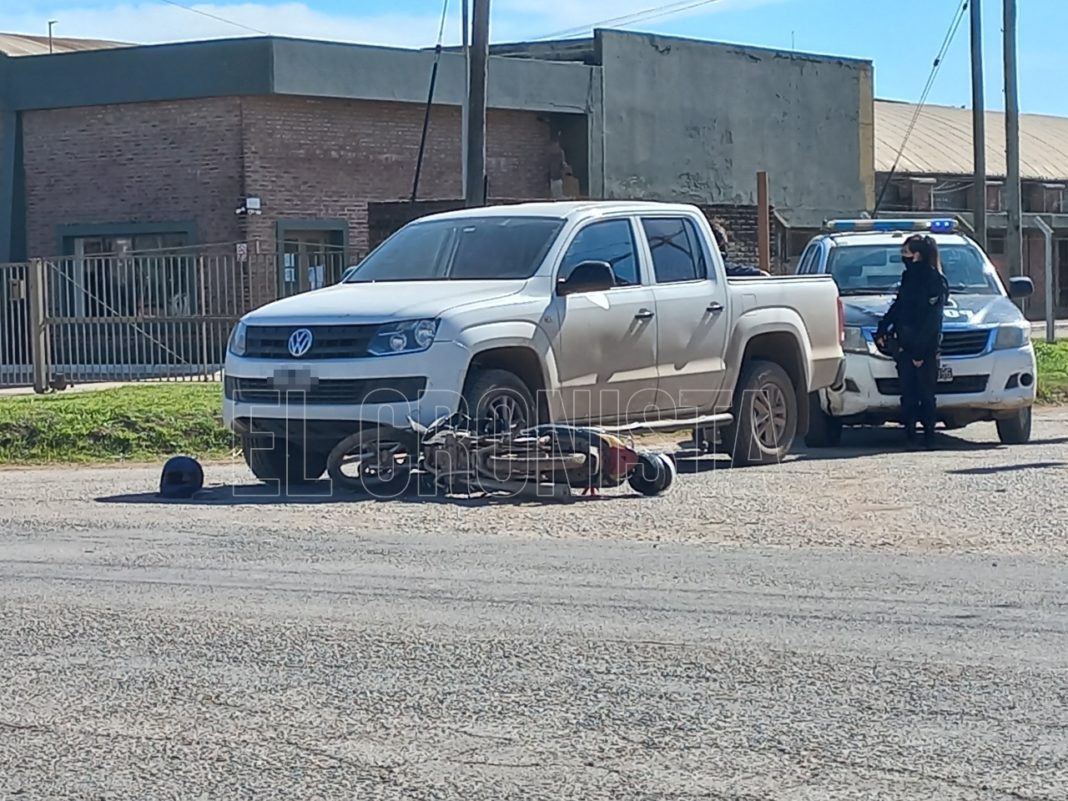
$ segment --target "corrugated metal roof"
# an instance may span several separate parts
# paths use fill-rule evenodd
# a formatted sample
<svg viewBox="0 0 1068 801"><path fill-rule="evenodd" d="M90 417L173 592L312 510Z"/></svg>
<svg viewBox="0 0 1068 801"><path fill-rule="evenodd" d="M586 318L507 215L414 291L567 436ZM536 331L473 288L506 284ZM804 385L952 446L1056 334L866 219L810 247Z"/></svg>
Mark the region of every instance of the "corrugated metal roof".
<svg viewBox="0 0 1068 801"><path fill-rule="evenodd" d="M972 114L970 109L939 106L924 106L896 170L901 174L970 175L973 171ZM1025 180L1068 181L1068 118L1025 114L1020 117L1021 178ZM875 163L877 172L890 172L916 108L913 104L884 101L875 101ZM1004 177L1006 172L1005 151L1005 118L1002 112L986 112L986 132L987 174L992 177Z"/></svg>
<svg viewBox="0 0 1068 801"><path fill-rule="evenodd" d="M0 33L0 53L10 56L21 56L49 54L49 40L47 36L39 36L5 33ZM52 53L66 53L130 46L124 43L102 40L58 37L52 37Z"/></svg>

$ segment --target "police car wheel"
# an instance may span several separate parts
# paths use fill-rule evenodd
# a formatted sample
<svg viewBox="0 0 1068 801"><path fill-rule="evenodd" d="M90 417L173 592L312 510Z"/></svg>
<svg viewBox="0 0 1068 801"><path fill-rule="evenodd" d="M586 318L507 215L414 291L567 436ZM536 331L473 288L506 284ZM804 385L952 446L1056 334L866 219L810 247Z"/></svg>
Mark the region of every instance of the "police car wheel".
<svg viewBox="0 0 1068 801"><path fill-rule="evenodd" d="M1000 442L1007 445L1024 444L1030 440L1032 427L1032 407L1025 407L1009 418L996 420L996 425Z"/></svg>
<svg viewBox="0 0 1068 801"><path fill-rule="evenodd" d="M283 486L295 486L319 480L326 470L327 453L312 450L306 451L297 444L278 437L243 437L242 442L242 450L246 463L258 480L271 484L279 483Z"/></svg>

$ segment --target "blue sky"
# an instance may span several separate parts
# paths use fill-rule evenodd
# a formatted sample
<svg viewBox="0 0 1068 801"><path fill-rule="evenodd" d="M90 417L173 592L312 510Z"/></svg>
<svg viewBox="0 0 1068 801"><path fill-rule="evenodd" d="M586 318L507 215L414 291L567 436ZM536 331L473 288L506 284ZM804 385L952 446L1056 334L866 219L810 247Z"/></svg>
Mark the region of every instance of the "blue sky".
<svg viewBox="0 0 1068 801"><path fill-rule="evenodd" d="M0 0L0 31L45 33L48 19L57 19L56 35L97 37L142 42L254 35L250 28L274 34L406 46L432 45L437 36L442 0L257 0L246 2L174 0L239 25L228 24L157 0ZM960 0L714 0L695 9L631 24L605 26L871 59L875 63L876 95L886 99L917 100ZM1068 0L1019 0L1019 80L1021 103L1024 112L1068 115ZM687 0L493 0L492 40L505 41L539 37L585 27L660 6L686 7ZM943 65L928 102L959 106L970 105L969 29L965 20ZM987 107L1003 109L1001 30L1002 0L984 0ZM459 0L449 0L446 42L459 40Z"/></svg>

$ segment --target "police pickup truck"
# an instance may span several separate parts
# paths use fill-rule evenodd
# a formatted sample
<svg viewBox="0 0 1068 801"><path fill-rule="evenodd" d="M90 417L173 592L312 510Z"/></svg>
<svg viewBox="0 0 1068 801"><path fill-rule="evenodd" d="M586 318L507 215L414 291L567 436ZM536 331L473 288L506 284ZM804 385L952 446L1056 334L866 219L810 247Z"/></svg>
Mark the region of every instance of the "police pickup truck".
<svg viewBox="0 0 1068 801"><path fill-rule="evenodd" d="M995 421L1001 443L1020 444L1030 439L1032 406L1036 395L1036 365L1029 324L1013 300L1028 297L1033 291L1032 281L1025 277L1011 278L1007 288L978 244L959 231L955 220L834 220L806 246L795 272L800 275L831 275L837 283L845 310L845 381L810 395L810 423L806 443L811 447L829 447L839 443L843 426L878 425L900 421L900 386L894 361L878 352L873 339L876 327L894 299L902 273L900 250L906 238L917 231L931 235L939 246L942 268L952 291L945 311L938 377L937 405L939 421L949 430L980 421Z"/></svg>

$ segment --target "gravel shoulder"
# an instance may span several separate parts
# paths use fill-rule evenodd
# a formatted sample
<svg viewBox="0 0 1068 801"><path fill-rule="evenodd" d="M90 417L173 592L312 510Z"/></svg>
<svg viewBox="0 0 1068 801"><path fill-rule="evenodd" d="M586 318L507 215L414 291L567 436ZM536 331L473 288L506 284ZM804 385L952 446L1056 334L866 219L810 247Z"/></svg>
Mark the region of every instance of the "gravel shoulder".
<svg viewBox="0 0 1068 801"><path fill-rule="evenodd" d="M1059 558L1068 555L1068 492L1068 408L1039 411L1032 445L1000 447L993 425L978 425L942 437L939 452L904 453L898 448L899 430L847 432L843 449L799 453L778 466L733 470L720 459L681 460L679 480L667 495L646 500L623 488L597 500L578 498L570 503L453 499L401 499L387 502L332 495L326 481L285 499L253 481L243 462L207 465L208 490L195 502L161 503L154 497L161 467L12 469L3 473L4 493L0 503L0 527L25 522L43 530L58 531L87 524L113 530L181 531L206 534L225 528L237 543L269 533L315 541L336 532L412 532L566 539L575 538L796 547L858 547L904 552L1023 554Z"/></svg>

